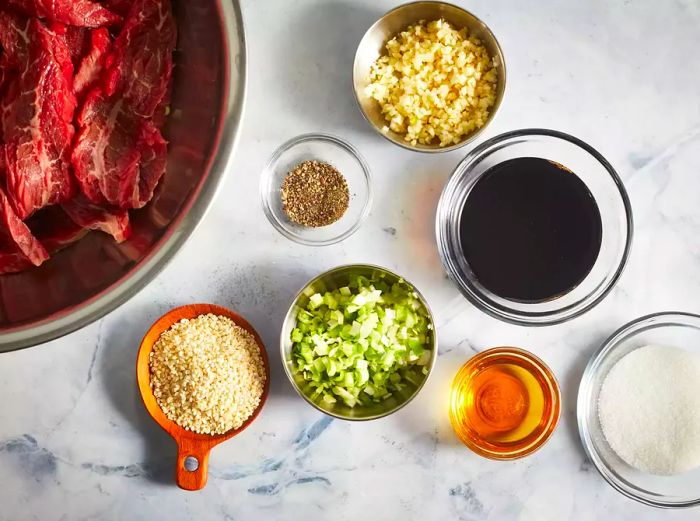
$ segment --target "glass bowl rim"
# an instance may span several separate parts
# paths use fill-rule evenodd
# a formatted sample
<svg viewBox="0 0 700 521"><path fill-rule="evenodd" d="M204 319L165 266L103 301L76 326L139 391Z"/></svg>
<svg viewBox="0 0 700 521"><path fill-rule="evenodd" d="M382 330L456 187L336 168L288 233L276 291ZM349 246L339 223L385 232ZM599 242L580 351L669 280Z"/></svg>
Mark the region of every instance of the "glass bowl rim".
<svg viewBox="0 0 700 521"><path fill-rule="evenodd" d="M451 382L452 388L457 377L466 367L474 367L483 360L504 355L509 355L526 361L544 377L552 391L551 399L553 407L546 424L543 428L539 429L541 433L550 430L546 435L534 443L511 452L501 454L479 447L475 442L463 440L461 436L457 435L461 442L477 455L495 461L510 461L527 457L540 450L552 437L558 426L561 417L562 409L561 388L554 372L542 359L529 350L514 346L505 345L488 348L475 354L459 367ZM452 414L452 409L450 405L450 417ZM450 390L450 404L452 390Z"/></svg>
<svg viewBox="0 0 700 521"><path fill-rule="evenodd" d="M275 150L266 164L262 171L259 186L260 195L263 211L271 224L282 235L296 243L309 246L324 246L334 244L342 241L349 237L358 230L369 214L373 201L373 190L371 170L365 159L355 147L347 141L333 134L319 132L301 134L286 141ZM355 223L342 233L329 239L323 240L304 238L290 231L288 227L277 219L272 210L269 186L274 166L283 154L297 146L308 142L318 142L335 145L347 152L358 164L363 173L367 188L367 196L360 214Z"/></svg>
<svg viewBox="0 0 700 521"><path fill-rule="evenodd" d="M688 312L678 311L661 311L639 317L625 324L612 333L591 356L584 370L579 386L576 405L576 413L579 436L586 455L598 472L608 484L620 493L629 498L649 506L666 509L687 508L700 506L700 492L698 498L686 501L674 502L653 499L637 494L622 483L608 470L608 466L600 456L592 439L586 412L590 407L588 398L592 390L592 382L597 375L601 361L607 356L625 335L633 335L646 330L647 323L656 319L665 319L653 327L682 326L691 327L700 330L700 315Z"/></svg>
<svg viewBox="0 0 700 521"><path fill-rule="evenodd" d="M473 149L458 163L443 189L437 207L435 223L435 229L438 251L443 267L462 295L478 309L495 318L514 325L541 327L563 323L581 316L599 304L614 288L621 276L629 260L634 232L632 209L630 199L620 176L608 161L594 148L582 140L562 131L540 128L526 128L506 132L493 137L483 142ZM592 293L582 298L580 309L571 310L574 305L533 314L513 307L495 306L481 298L485 295L476 288L463 284L455 278L447 236L448 220L446 216L450 210L448 201L457 190L457 184L464 176L467 171L467 165L474 163L488 153L512 145L503 143L513 139L543 137L562 140L579 148L587 153L603 167L614 183L625 214L626 229L624 250L609 282L596 298L591 299Z"/></svg>

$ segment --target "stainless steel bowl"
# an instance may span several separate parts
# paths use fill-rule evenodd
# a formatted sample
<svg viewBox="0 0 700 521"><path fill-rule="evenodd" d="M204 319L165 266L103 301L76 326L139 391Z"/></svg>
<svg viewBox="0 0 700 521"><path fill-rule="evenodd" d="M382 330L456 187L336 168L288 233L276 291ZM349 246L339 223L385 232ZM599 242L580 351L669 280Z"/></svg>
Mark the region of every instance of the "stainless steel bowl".
<svg viewBox="0 0 700 521"><path fill-rule="evenodd" d="M472 141L483 132L496 115L500 107L506 87L506 66L502 50L495 36L485 23L468 11L450 3L435 1L418 1L397 7L384 15L368 29L361 41L356 52L353 69L353 84L356 100L365 118L379 134L395 144L410 150L422 152L445 152L459 148ZM404 136L389 130L381 130L387 125L378 103L365 94L371 66L385 51L385 46L387 42L408 26L423 20L428 21L444 19L457 28L467 28L470 35L474 35L480 39L492 57L498 61L498 83L496 99L486 124L454 145L443 147L435 145L414 145L404 140Z"/></svg>
<svg viewBox="0 0 700 521"><path fill-rule="evenodd" d="M179 33L177 46L171 112L164 132L170 146L167 171L153 201L144 209L132 212L133 236L125 243L117 244L105 234L94 232L79 242L60 252L39 268L0 277L0 352L28 347L65 335L105 315L132 297L159 273L181 247L200 221L211 202L230 163L237 138L243 109L246 77L246 52L242 17L238 0L203 0L195 2L175 0L173 4Z"/></svg>
<svg viewBox="0 0 700 521"><path fill-rule="evenodd" d="M365 264L354 264L337 267L319 275L313 279L298 293L288 311L283 323L280 341L282 359L286 374L298 394L315 408L334 417L347 420L369 420L381 418L399 410L413 399L423 387L433 369L437 356L438 343L432 313L425 299L412 284L402 277L382 267ZM428 373L415 385L407 385L405 389L380 403L369 406L358 406L351 408L340 402L330 405L324 403L319 399L309 398L312 390L308 388L308 383L294 370L292 358L292 344L290 336L295 325L298 312L308 304L309 297L317 292L321 293L347 285L351 275L362 275L369 277L381 274L391 284L402 281L411 287L426 310L433 328L429 346L432 355L428 366Z"/></svg>

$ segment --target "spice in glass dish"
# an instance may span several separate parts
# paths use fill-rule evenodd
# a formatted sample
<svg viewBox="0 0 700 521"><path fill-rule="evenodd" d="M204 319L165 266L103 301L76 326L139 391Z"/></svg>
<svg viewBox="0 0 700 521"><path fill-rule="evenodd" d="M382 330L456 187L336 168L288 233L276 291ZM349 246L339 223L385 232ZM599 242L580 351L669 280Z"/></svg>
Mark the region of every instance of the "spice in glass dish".
<svg viewBox="0 0 700 521"><path fill-rule="evenodd" d="M332 165L314 160L309 160L299 164L288 173L282 184L281 191L281 198L284 212L290 221L308 227L320 227L332 224L339 220L348 209L350 196L347 182L344 176Z"/></svg>

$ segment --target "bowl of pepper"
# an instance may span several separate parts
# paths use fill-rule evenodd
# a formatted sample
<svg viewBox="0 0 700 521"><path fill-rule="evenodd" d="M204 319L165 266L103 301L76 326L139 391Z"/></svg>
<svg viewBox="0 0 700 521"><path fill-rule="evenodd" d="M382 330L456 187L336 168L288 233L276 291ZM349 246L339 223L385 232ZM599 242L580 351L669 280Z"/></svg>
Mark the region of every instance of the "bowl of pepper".
<svg viewBox="0 0 700 521"><path fill-rule="evenodd" d="M371 174L367 163L351 144L335 136L324 134L305 134L289 140L275 151L261 175L260 191L263 209L270 222L282 235L300 244L319 246L337 243L352 235L360 226L369 213L372 200Z"/></svg>

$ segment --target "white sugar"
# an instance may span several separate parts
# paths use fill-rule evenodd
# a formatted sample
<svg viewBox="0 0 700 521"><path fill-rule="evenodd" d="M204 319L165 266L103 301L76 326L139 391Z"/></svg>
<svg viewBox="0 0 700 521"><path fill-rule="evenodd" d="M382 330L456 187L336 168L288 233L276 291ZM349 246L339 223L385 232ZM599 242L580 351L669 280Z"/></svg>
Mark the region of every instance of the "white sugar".
<svg viewBox="0 0 700 521"><path fill-rule="evenodd" d="M609 444L622 460L639 470L658 475L669 475L684 472L700 466L700 356L680 348L650 345L632 351L615 364L603 382L599 398L598 412L603 432Z"/></svg>

